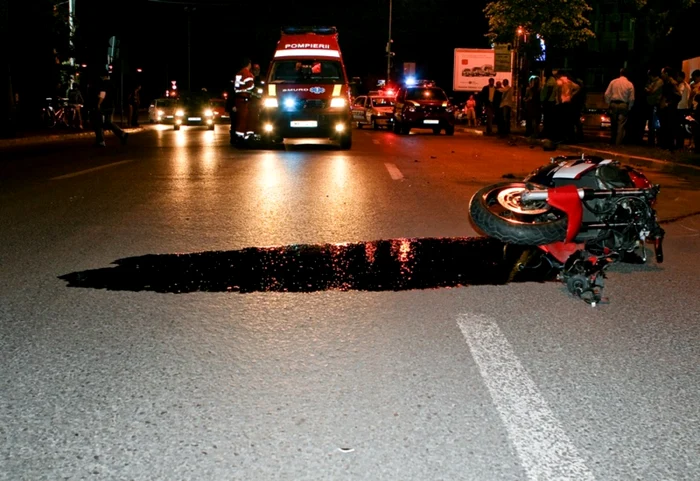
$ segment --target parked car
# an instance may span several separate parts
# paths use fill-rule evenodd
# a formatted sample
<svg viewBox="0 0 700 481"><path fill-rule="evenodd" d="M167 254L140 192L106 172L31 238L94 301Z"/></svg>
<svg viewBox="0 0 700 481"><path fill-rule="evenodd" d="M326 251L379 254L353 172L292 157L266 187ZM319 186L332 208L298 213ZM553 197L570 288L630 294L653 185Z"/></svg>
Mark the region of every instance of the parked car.
<svg viewBox="0 0 700 481"><path fill-rule="evenodd" d="M585 128L594 129L609 129L611 125L610 117L606 109L596 109L592 108L590 109L585 109L581 116L581 122Z"/></svg>
<svg viewBox="0 0 700 481"><path fill-rule="evenodd" d="M375 130L383 127L391 129L393 125L393 119L394 97L379 94L371 95L357 97L351 107L352 115L357 127L361 128L365 125L371 125Z"/></svg>
<svg viewBox="0 0 700 481"><path fill-rule="evenodd" d="M408 135L412 128L423 128L432 129L434 134L439 134L443 129L447 135L454 135L455 123L454 107L445 92L432 81L422 81L413 85L405 85L401 87L396 97L396 102L394 106L394 133Z"/></svg>

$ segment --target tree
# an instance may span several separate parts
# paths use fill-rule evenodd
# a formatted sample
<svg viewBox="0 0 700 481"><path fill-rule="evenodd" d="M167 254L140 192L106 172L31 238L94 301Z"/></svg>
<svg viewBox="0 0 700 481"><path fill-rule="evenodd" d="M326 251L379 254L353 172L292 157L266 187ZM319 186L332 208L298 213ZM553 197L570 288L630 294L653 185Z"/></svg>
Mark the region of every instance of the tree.
<svg viewBox="0 0 700 481"><path fill-rule="evenodd" d="M489 23L489 31L488 36L494 41L511 42L516 34L518 28L522 28L533 38L537 35L544 39L547 45L559 48L572 48L595 36L589 28L590 24L585 15L591 9L585 0L496 0L488 3L484 11Z"/></svg>
<svg viewBox="0 0 700 481"><path fill-rule="evenodd" d="M634 11L635 23L635 37L638 41L636 50L640 56L640 62L646 63L653 59L664 60L668 58L668 53L675 50L668 45L673 36L685 37L685 41L693 37L697 19L695 15L688 15L699 5L697 0L631 0ZM675 39L683 42L683 37ZM695 19L690 21L689 17Z"/></svg>

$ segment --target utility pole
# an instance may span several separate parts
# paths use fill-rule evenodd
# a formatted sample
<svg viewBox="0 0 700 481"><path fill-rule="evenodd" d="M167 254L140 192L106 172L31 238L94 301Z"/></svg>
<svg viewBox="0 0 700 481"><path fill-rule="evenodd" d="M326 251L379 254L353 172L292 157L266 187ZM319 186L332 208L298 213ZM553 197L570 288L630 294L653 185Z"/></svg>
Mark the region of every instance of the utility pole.
<svg viewBox="0 0 700 481"><path fill-rule="evenodd" d="M71 69L71 73L69 85L71 89L75 80L74 77L75 71L74 44L73 42L75 31L74 17L75 13L75 0L69 0L69 27L70 33L69 40L69 44L71 51L70 63Z"/></svg>
<svg viewBox="0 0 700 481"><path fill-rule="evenodd" d="M192 12L196 8L192 6L185 6L185 12L187 13L188 31L188 47L187 66L188 75L187 90L191 92L191 18Z"/></svg>
<svg viewBox="0 0 700 481"><path fill-rule="evenodd" d="M392 0L389 0L389 21L388 40L386 48L387 56L387 73L386 84L388 85L390 81L391 71L391 60L392 54L391 50L392 36Z"/></svg>

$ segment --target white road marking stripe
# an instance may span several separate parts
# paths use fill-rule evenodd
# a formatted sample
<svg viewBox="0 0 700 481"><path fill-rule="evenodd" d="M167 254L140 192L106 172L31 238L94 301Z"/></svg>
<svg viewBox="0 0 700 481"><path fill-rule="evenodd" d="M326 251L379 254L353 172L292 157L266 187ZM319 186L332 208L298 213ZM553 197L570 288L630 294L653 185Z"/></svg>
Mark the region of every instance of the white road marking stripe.
<svg viewBox="0 0 700 481"><path fill-rule="evenodd" d="M74 177L81 175L108 168L127 163L135 161L132 159L130 160L126 160L112 163L80 171L52 178L51 180L59 180Z"/></svg>
<svg viewBox="0 0 700 481"><path fill-rule="evenodd" d="M517 451L530 480L594 480L593 476L546 402L513 351L512 347L495 322L485 316L470 314L459 315L457 323L465 338L482 376L507 430L510 439Z"/></svg>
<svg viewBox="0 0 700 481"><path fill-rule="evenodd" d="M404 178L403 174L400 171L394 164L390 163L386 163L384 164L390 175L393 180L400 180Z"/></svg>

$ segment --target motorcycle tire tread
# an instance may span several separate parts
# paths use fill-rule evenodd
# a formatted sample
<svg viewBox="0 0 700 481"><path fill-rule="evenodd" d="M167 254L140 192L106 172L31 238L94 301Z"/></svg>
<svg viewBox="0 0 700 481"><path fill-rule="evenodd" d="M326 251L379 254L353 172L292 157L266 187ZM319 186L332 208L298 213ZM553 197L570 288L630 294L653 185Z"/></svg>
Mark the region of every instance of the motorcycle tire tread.
<svg viewBox="0 0 700 481"><path fill-rule="evenodd" d="M485 204L483 200L483 194L497 186L488 186L478 191L472 198L469 207L470 217L477 228L487 235L509 244L535 246L545 245L565 240L568 222L566 217L548 223L534 224L514 224L492 213ZM503 186L509 184L504 182Z"/></svg>

